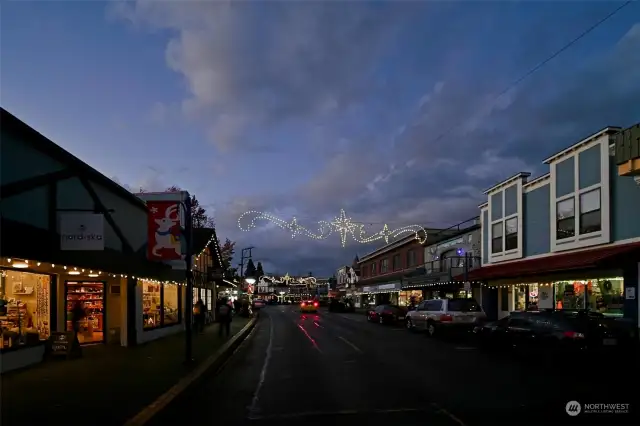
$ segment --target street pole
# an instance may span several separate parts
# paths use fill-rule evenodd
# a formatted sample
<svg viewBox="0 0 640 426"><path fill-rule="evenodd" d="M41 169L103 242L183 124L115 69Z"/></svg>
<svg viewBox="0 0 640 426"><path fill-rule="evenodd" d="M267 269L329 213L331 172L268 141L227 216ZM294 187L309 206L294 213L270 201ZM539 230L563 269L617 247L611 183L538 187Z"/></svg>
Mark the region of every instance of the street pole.
<svg viewBox="0 0 640 426"><path fill-rule="evenodd" d="M181 203L185 209L185 219L186 223L185 230L185 237L187 246L185 263L186 263L186 296L185 329L185 363L189 364L193 362L192 349L192 326L193 294L193 275L191 270L192 264L192 229L193 231L191 212L191 197L189 196L185 202Z"/></svg>

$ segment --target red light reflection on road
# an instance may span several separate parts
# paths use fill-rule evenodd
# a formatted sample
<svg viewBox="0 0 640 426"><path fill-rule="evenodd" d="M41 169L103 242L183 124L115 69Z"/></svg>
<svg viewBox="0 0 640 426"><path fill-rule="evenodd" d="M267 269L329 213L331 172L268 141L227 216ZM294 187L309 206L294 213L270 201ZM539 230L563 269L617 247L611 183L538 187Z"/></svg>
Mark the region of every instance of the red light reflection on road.
<svg viewBox="0 0 640 426"><path fill-rule="evenodd" d="M321 352L321 351L316 342L309 334L306 330L302 325L298 324L299 329L301 330L310 341L315 349Z"/></svg>

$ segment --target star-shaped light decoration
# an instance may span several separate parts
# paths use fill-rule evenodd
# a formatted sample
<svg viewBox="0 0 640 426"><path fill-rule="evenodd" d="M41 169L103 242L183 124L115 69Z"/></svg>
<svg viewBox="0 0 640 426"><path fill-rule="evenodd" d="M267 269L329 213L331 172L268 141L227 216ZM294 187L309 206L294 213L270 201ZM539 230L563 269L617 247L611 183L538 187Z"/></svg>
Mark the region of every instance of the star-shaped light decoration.
<svg viewBox="0 0 640 426"><path fill-rule="evenodd" d="M284 282L287 286L291 280L291 278L287 272L283 278L282 277L282 282Z"/></svg>
<svg viewBox="0 0 640 426"><path fill-rule="evenodd" d="M385 244L388 244L389 242L389 237L393 236L393 231L389 230L387 223L386 225L385 223L383 228L379 233L379 235L385 240Z"/></svg>
<svg viewBox="0 0 640 426"><path fill-rule="evenodd" d="M153 207L150 209L151 213L156 214L158 211L157 207Z"/></svg>
<svg viewBox="0 0 640 426"><path fill-rule="evenodd" d="M291 237L294 238L298 235L302 235L303 233L303 227L301 226L297 223L297 219L294 217L290 223L288 225L289 230L290 229L291 233Z"/></svg>
<svg viewBox="0 0 640 426"><path fill-rule="evenodd" d="M346 245L346 239L347 233L352 233L356 226L351 220L351 218L348 218L344 209L341 209L340 216L335 218L331 223L340 234L343 249Z"/></svg>

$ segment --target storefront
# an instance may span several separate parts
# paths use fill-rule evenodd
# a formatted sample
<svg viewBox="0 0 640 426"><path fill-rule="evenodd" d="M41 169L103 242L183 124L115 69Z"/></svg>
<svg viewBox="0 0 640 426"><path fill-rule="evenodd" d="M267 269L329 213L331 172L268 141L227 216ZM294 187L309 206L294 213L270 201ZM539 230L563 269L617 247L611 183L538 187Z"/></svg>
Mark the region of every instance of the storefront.
<svg viewBox="0 0 640 426"><path fill-rule="evenodd" d="M401 287L400 281L393 283L389 283L362 287L361 298L361 307L365 307L374 306L382 304L393 304L397 305L399 302L399 295Z"/></svg>

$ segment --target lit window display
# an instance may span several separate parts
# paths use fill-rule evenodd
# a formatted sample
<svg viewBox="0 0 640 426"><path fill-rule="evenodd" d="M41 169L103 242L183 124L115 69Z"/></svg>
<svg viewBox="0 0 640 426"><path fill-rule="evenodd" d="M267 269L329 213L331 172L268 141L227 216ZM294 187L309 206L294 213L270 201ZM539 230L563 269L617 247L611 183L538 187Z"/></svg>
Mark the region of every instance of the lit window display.
<svg viewBox="0 0 640 426"><path fill-rule="evenodd" d="M143 329L149 329L161 326L161 284L144 281L142 281L143 316Z"/></svg>
<svg viewBox="0 0 640 426"><path fill-rule="evenodd" d="M209 289L207 291L207 297L206 301L207 309L210 313L212 309L212 291L213 290Z"/></svg>
<svg viewBox="0 0 640 426"><path fill-rule="evenodd" d="M0 340L0 348L34 344L49 337L50 333L50 276L25 272L8 270L0 270L0 324L2 336Z"/></svg>
<svg viewBox="0 0 640 426"><path fill-rule="evenodd" d="M519 285L515 286L514 290L515 296L515 301L514 310L517 311L534 311L539 309L539 288L538 284L528 284L524 285Z"/></svg>
<svg viewBox="0 0 640 426"><path fill-rule="evenodd" d="M179 294L180 292L179 286L172 284L160 284L141 280L143 292L143 326L145 330L177 324L181 321L181 310Z"/></svg>
<svg viewBox="0 0 640 426"><path fill-rule="evenodd" d="M606 314L620 316L623 314L624 297L624 291L623 278L619 277L596 279L555 282L555 297L556 309L587 309Z"/></svg>
<svg viewBox="0 0 640 426"><path fill-rule="evenodd" d="M423 298L421 290L412 290L410 291L403 291L399 292L399 306L414 306L420 303Z"/></svg>
<svg viewBox="0 0 640 426"><path fill-rule="evenodd" d="M179 308L178 295L179 289L177 285L164 285L164 295L163 299L164 313L164 324L162 325L176 324L180 321L179 314Z"/></svg>

